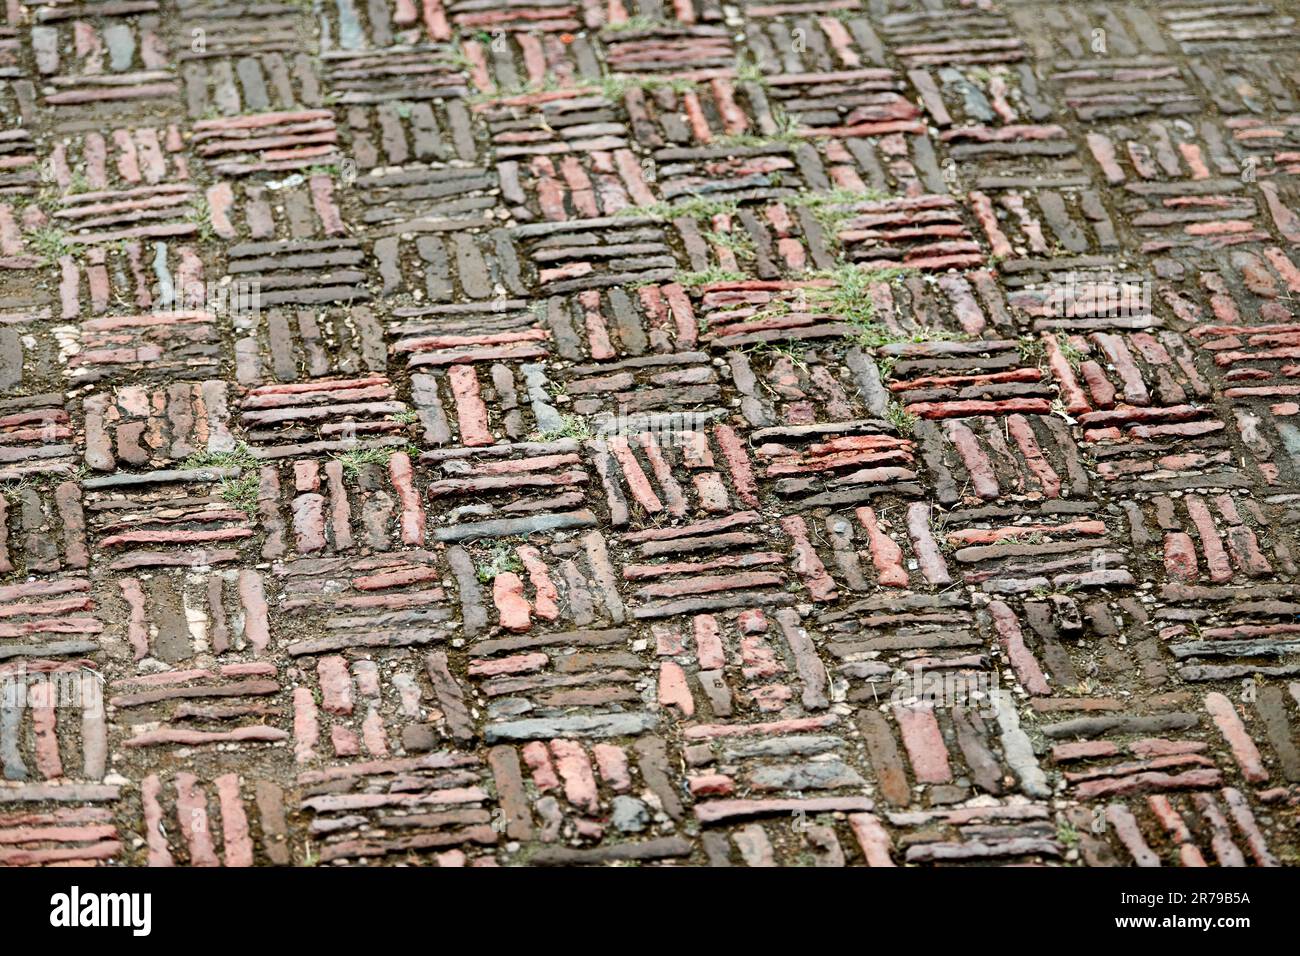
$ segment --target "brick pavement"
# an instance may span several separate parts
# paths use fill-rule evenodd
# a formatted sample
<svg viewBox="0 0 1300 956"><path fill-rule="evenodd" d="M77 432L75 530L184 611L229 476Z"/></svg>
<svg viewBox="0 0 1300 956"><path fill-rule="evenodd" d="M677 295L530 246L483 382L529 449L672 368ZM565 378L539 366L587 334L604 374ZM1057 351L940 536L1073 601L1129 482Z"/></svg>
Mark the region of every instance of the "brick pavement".
<svg viewBox="0 0 1300 956"><path fill-rule="evenodd" d="M1300 39L1293 3L864 0L721 5L710 0L324 0L218 4L203 0L5 1L0 52L0 865L693 865L697 866L998 864L1256 866L1295 865L1300 796Z"/></svg>

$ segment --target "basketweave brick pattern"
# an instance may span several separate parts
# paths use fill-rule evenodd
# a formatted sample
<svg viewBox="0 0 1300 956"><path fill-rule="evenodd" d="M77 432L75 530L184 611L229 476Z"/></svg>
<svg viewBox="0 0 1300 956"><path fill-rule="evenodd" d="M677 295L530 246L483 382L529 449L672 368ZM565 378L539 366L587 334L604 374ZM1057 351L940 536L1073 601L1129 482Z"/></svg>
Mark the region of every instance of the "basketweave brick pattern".
<svg viewBox="0 0 1300 956"><path fill-rule="evenodd" d="M232 5L200 0L5 0L0 23L0 865L200 866L423 865L452 866L1284 866L1300 859L1300 11L1288 1L1060 4L1035 0L744 0L288 0Z"/></svg>

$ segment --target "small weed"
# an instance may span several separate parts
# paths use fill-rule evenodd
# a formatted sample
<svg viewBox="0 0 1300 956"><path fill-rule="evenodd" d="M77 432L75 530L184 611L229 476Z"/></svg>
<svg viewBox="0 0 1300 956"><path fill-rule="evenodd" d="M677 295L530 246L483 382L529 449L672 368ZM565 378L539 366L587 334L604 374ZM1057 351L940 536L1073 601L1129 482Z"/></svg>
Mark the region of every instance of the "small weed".
<svg viewBox="0 0 1300 956"><path fill-rule="evenodd" d="M508 542L499 542L492 546L486 561L477 565L476 570L476 576L480 583L490 583L497 575L507 572L518 572L522 570L522 565Z"/></svg>
<svg viewBox="0 0 1300 956"><path fill-rule="evenodd" d="M27 245L48 262L52 263L69 254L70 250L65 232L56 226L49 225L40 228L30 233L27 238Z"/></svg>
<svg viewBox="0 0 1300 956"><path fill-rule="evenodd" d="M414 410L409 409L401 412L394 413L390 416L393 421L403 424L410 424L418 421L419 417L418 412Z"/></svg>
<svg viewBox="0 0 1300 956"><path fill-rule="evenodd" d="M448 53L450 64L454 69L463 72L467 72L471 69L473 65L460 46L453 46Z"/></svg>
<svg viewBox="0 0 1300 956"><path fill-rule="evenodd" d="M932 505L927 520L928 526L933 536L940 541L940 548L949 551L953 548L947 541L948 513L939 510Z"/></svg>
<svg viewBox="0 0 1300 956"><path fill-rule="evenodd" d="M206 197L200 195L195 198L189 214L186 219L198 227L200 239L205 242L214 240L216 235L212 225L210 206Z"/></svg>
<svg viewBox="0 0 1300 956"><path fill-rule="evenodd" d="M849 335L860 348L876 349L888 345L897 344L907 340L902 334L879 323L858 321L854 323L856 329Z"/></svg>
<svg viewBox="0 0 1300 956"><path fill-rule="evenodd" d="M1077 591L1079 586L1074 583L1067 583L1055 588L1044 585L1035 586L1030 592L1035 598L1044 599L1055 597L1067 597Z"/></svg>
<svg viewBox="0 0 1300 956"><path fill-rule="evenodd" d="M1073 371L1078 372L1086 353L1073 344L1068 335L1062 332L1057 334L1057 344L1061 353Z"/></svg>
<svg viewBox="0 0 1300 956"><path fill-rule="evenodd" d="M563 438L570 438L578 440L585 440L592 437L592 433L585 419L577 415L563 415L560 427L541 433L541 441L553 441Z"/></svg>
<svg viewBox="0 0 1300 956"><path fill-rule="evenodd" d="M1073 848L1078 844L1080 837L1079 833L1076 827L1066 820L1062 819L1058 824L1057 831L1057 836L1059 841L1068 848Z"/></svg>
<svg viewBox="0 0 1300 956"><path fill-rule="evenodd" d="M737 83L753 83L764 84L766 79L759 66L751 57L743 53L736 59L735 70L735 78Z"/></svg>
<svg viewBox="0 0 1300 956"><path fill-rule="evenodd" d="M836 242L840 226L855 214L854 205L863 202L878 201L887 197L877 190L858 192L840 187L831 190L822 192L804 192L784 201L789 205L808 209L827 233L827 238Z"/></svg>
<svg viewBox="0 0 1300 956"><path fill-rule="evenodd" d="M914 431L919 420L918 416L906 410L905 406L898 402L891 402L886 409L885 418L901 436L910 436Z"/></svg>
<svg viewBox="0 0 1300 956"><path fill-rule="evenodd" d="M1046 347L1042 341L1031 336L1023 336L1017 341L1022 365L1041 367L1046 360Z"/></svg>
<svg viewBox="0 0 1300 956"><path fill-rule="evenodd" d="M783 344L768 342L758 343L745 350L749 354L766 358L772 361L784 358L800 369L807 371L804 355L806 347L803 343L798 343L791 340Z"/></svg>

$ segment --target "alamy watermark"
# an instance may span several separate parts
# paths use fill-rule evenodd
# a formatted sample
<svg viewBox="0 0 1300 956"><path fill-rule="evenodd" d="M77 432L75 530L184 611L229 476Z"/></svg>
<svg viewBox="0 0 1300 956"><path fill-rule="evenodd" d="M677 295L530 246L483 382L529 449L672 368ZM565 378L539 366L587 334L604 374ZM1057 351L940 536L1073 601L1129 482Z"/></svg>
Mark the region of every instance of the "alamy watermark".
<svg viewBox="0 0 1300 956"><path fill-rule="evenodd" d="M0 707L9 710L20 710L27 707L50 707L73 708L92 712L103 708L103 677L94 671L84 668L28 672L22 664L0 673Z"/></svg>
<svg viewBox="0 0 1300 956"><path fill-rule="evenodd" d="M710 423L718 417L716 413L688 411L648 414L629 413L626 405L620 404L618 412L598 412L589 418L588 425L594 437L604 439L615 436L630 437L649 433L661 447L673 447L689 445L699 440Z"/></svg>
<svg viewBox="0 0 1300 956"><path fill-rule="evenodd" d="M1047 283L1044 304L1048 316L1060 318L1091 317L1124 318L1146 318L1152 315L1152 281L1149 277L1137 274L1108 271L1092 272L1071 272L1063 278Z"/></svg>
<svg viewBox="0 0 1300 956"><path fill-rule="evenodd" d="M260 282L256 280L238 279L223 283L208 283L198 280L185 281L178 285L154 285L152 311L156 314L203 312L212 316L253 317L260 315Z"/></svg>
<svg viewBox="0 0 1300 956"><path fill-rule="evenodd" d="M145 892L84 892L74 884L67 892L53 894L50 899L50 926L57 928L128 928L136 938L150 936L152 924L152 894Z"/></svg>
<svg viewBox="0 0 1300 956"><path fill-rule="evenodd" d="M936 708L966 707L991 720L997 713L996 695L1000 689L1000 679L997 672L961 670L926 671L922 664L901 672L896 672L892 680L894 688L890 696L890 703L897 706L929 705Z"/></svg>

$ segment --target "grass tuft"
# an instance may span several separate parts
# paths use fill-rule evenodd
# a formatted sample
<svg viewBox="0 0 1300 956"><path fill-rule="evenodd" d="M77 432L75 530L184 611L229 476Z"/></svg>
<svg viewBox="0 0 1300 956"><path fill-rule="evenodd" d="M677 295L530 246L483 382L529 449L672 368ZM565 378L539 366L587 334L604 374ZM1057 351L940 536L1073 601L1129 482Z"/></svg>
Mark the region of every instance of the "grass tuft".
<svg viewBox="0 0 1300 956"><path fill-rule="evenodd" d="M233 451L219 452L204 451L190 455L182 463L181 467L188 470L207 469L242 469L238 476L223 478L217 489L217 494L222 500L252 516L257 513L260 482L259 461L245 443L239 443Z"/></svg>
<svg viewBox="0 0 1300 956"><path fill-rule="evenodd" d="M249 470L237 477L223 480L218 490L218 494L224 501L251 516L255 515L258 509L260 478L258 472Z"/></svg>
<svg viewBox="0 0 1300 956"><path fill-rule="evenodd" d="M261 463L246 444L240 442L233 451L208 451L198 452L187 457L181 464L182 469L189 470L211 468L245 468L256 467Z"/></svg>
<svg viewBox="0 0 1300 956"><path fill-rule="evenodd" d="M562 420L563 424L557 428L541 433L541 441L553 441L563 438L570 438L578 440L590 439L594 435L585 419L577 415L563 415Z"/></svg>
<svg viewBox="0 0 1300 956"><path fill-rule="evenodd" d="M891 402L886 411L885 418L895 429L903 437L912 435L919 421L919 416L907 411L904 405L898 402Z"/></svg>
<svg viewBox="0 0 1300 956"><path fill-rule="evenodd" d="M689 288L717 283L738 282L746 280L747 276L741 273L711 267L703 271L682 273L675 278L678 284Z"/></svg>
<svg viewBox="0 0 1300 956"><path fill-rule="evenodd" d="M739 210L739 204L733 200L720 200L697 196L693 196L677 203L661 202L649 206L629 207L620 211L620 214L655 217L670 220L688 218L700 221L710 221L717 215L733 215Z"/></svg>
<svg viewBox="0 0 1300 956"><path fill-rule="evenodd" d="M26 245L49 263L56 262L71 251L67 241L67 234L56 226L48 225L33 231L26 236Z"/></svg>
<svg viewBox="0 0 1300 956"><path fill-rule="evenodd" d="M342 463L345 474L356 477L364 466L372 464L387 466L390 458L399 449L391 447L358 449L333 456Z"/></svg>

